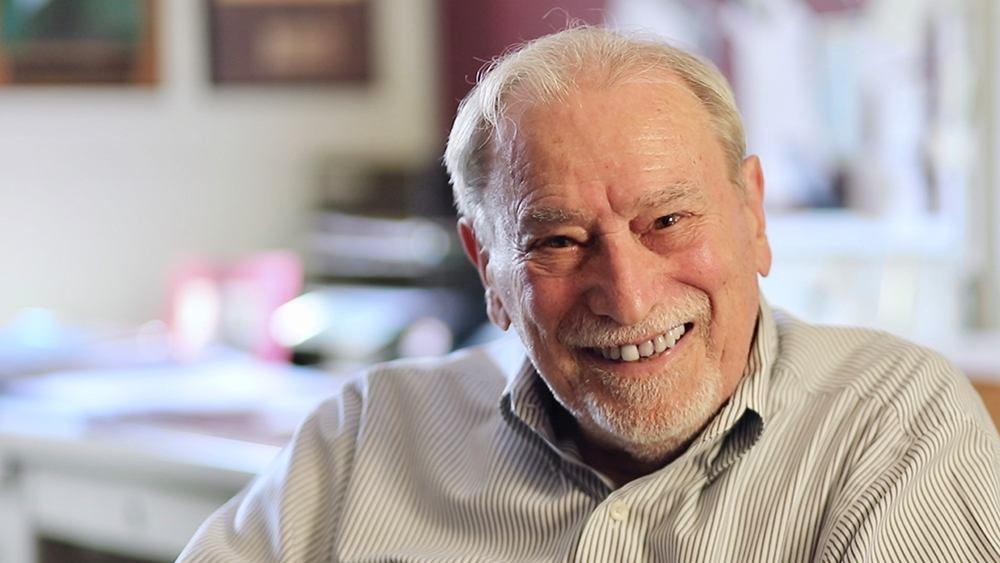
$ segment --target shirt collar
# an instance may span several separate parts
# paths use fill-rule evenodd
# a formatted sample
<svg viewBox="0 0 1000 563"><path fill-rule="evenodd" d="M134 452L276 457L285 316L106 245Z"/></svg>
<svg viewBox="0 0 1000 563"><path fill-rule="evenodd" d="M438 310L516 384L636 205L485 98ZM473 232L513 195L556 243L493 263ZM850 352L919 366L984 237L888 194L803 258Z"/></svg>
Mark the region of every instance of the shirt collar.
<svg viewBox="0 0 1000 563"><path fill-rule="evenodd" d="M756 330L742 379L730 399L690 447L689 451L699 452L698 456L709 481L713 480L733 464L756 443L772 414L770 391L772 369L778 353L778 332L771 308L761 294Z"/></svg>
<svg viewBox="0 0 1000 563"><path fill-rule="evenodd" d="M720 473L735 461L756 442L770 413L769 394L771 370L778 353L778 333L771 308L761 294L756 330L742 379L731 398L688 450L708 448L709 452L705 457L706 469L711 477ZM519 369L507 371L508 382L502 403L505 415L511 422L520 421L545 440L554 449L559 450L550 417L555 400L528 358L524 355Z"/></svg>
<svg viewBox="0 0 1000 563"><path fill-rule="evenodd" d="M529 359L525 357L519 370L513 373L513 377L508 380L508 384L505 394L509 396L511 410L520 419L549 442L554 443L556 439L550 416L555 399Z"/></svg>
<svg viewBox="0 0 1000 563"><path fill-rule="evenodd" d="M776 325L771 308L761 295L755 334L748 357L748 361L740 382L730 399L705 429L695 443L710 441L716 439L734 426L747 411L752 411L765 421L770 413L769 403L770 377L778 348L778 337Z"/></svg>

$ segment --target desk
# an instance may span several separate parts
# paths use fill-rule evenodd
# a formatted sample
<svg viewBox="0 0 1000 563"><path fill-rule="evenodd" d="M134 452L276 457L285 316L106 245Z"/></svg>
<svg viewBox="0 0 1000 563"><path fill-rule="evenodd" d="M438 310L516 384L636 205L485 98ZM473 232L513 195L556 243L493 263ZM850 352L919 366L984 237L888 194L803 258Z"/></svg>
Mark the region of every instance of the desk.
<svg viewBox="0 0 1000 563"><path fill-rule="evenodd" d="M56 374L14 382L0 398L0 540L0 562L33 563L37 560L37 539L44 538L143 560L172 561L204 520L252 479L275 456L305 414L342 385L345 377L240 358L231 358L202 365Z"/></svg>

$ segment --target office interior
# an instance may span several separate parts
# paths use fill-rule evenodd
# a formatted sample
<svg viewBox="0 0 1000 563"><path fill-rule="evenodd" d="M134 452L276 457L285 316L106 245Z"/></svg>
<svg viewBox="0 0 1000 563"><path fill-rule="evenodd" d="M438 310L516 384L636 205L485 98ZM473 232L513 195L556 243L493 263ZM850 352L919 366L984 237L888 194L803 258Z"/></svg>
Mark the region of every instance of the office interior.
<svg viewBox="0 0 1000 563"><path fill-rule="evenodd" d="M484 63L510 46L578 20L643 33L690 48L713 60L731 80L746 119L750 152L761 156L767 181L768 228L775 263L760 287L770 303L813 322L861 325L890 331L941 351L975 380L988 403L1000 394L1000 254L1000 7L991 0L269 0L248 3L227 0L7 0L0 10L0 531L0 562L172 561L203 519L246 484L274 456L307 411L365 365L398 357L436 355L502 336L486 322L478 278L460 252L441 154L453 111ZM127 55L81 74L23 49L13 24L62 5L117 9L132 17ZM317 11L296 19L287 9L296 5ZM248 4L261 9L252 18L238 11Z"/></svg>

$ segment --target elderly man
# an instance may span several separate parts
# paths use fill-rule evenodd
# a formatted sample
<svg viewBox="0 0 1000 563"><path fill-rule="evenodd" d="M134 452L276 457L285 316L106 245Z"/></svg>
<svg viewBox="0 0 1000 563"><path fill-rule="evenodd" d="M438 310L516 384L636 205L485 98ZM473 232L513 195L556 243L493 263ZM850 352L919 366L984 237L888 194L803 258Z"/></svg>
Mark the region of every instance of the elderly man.
<svg viewBox="0 0 1000 563"><path fill-rule="evenodd" d="M659 43L633 40L599 28L575 28L535 41L495 63L460 107L446 155L461 216L459 235L484 284L489 317L501 328L514 327L528 358L506 372L498 346L468 349L441 360L397 363L373 368L316 410L269 469L207 522L180 559L192 562L283 561L1000 561L1000 439L972 388L955 369L931 352L872 330L812 327L770 309L758 292L757 278L771 267L763 210L764 182L759 159L746 158L741 120L723 77L696 57Z"/></svg>

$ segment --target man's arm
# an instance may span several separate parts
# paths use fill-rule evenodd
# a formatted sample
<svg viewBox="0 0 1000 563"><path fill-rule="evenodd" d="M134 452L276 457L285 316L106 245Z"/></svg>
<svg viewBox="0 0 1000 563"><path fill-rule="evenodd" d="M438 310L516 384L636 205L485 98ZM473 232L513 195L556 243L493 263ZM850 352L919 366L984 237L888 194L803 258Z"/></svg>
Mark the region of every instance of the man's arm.
<svg viewBox="0 0 1000 563"><path fill-rule="evenodd" d="M353 462L361 402L361 390L349 384L339 396L325 402L304 421L291 442L247 488L221 508L204 523L178 559L178 563L303 563L328 560L334 536L339 528L341 509Z"/></svg>
<svg viewBox="0 0 1000 563"><path fill-rule="evenodd" d="M873 477L871 483L836 516L819 552L821 562L842 562L954 561L959 562L1000 561L1000 446L995 437L971 421L964 421L956 426L950 425L919 436L891 467Z"/></svg>

